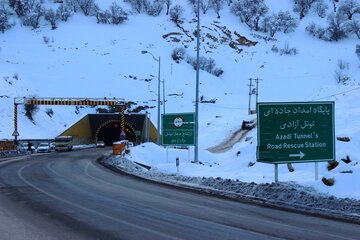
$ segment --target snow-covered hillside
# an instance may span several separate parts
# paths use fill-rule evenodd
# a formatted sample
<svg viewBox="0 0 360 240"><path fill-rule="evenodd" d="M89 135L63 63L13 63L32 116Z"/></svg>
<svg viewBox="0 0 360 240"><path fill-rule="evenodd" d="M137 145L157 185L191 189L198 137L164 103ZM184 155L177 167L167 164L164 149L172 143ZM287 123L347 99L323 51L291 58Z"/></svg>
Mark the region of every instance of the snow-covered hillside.
<svg viewBox="0 0 360 240"><path fill-rule="evenodd" d="M280 181L296 181L344 197L359 197L360 188L355 184L360 178L359 166L360 98L360 63L355 53L355 46L360 42L355 36L336 42L323 41L308 34L305 29L311 21L324 25L326 21L311 12L302 19L294 32L286 34L279 32L271 40L266 34L252 31L236 17L225 3L219 20L211 8L205 15L201 13L201 56L214 59L217 67L225 71L219 78L204 71L200 72L200 95L205 100L215 100L215 103L200 103L199 126L200 161L209 163L204 167L191 165L181 173L187 175L210 176L232 178L244 181L273 182L273 166L257 163L249 169L248 162L256 162L256 129L250 132L251 141L238 143L228 152L221 154L211 154L205 149L220 143L240 127L243 119L252 120L256 115L248 115L249 78L259 78L259 101L303 101L326 100L336 101L336 136L346 136L352 140L348 143L336 142L337 159L340 163L339 167L331 172L326 171L326 163L320 163L320 176L336 177L336 184L332 187L325 187L322 182L313 180L313 165L295 165L296 171L290 174L285 165L280 168ZM12 138L13 126L13 98L25 96L54 97L119 97L150 108L152 121L156 124L157 75L158 63L148 54L142 54L143 49L161 58L161 80L165 82L166 112L193 112L195 95L195 70L184 60L177 64L170 56L175 48L183 47L188 57L196 57L194 33L196 26L196 19L191 5L182 0L173 0L173 5L180 4L185 10L178 27L164 11L157 17L134 13L127 2L117 1L129 13L128 20L119 25L97 24L96 18L76 13L66 22L58 22L58 28L52 31L49 23L43 19L38 29L23 26L13 15L11 19L17 24L0 35L0 104L0 138ZM46 112L50 107L42 106L34 116L34 123L28 120L20 108L19 125L20 138L53 138L82 117L95 109L82 108L78 111L72 106L51 106L54 113L51 118ZM271 11L288 10L296 18L297 14L292 11L293 0L266 0ZM160 147L157 161L150 162L161 170L176 171L172 164L165 162L165 154ZM346 85L338 84L334 76L341 62L344 66L343 73L350 78ZM249 46L239 45L234 49L230 43L244 36ZM297 55L281 55L280 50L288 47L296 49ZM113 1L103 0L98 2L100 8L106 9ZM133 158L139 150L139 157L144 158L142 148L134 148ZM352 164L346 164L339 159L347 157L352 158ZM47 6L57 6L51 1L46 1Z"/></svg>

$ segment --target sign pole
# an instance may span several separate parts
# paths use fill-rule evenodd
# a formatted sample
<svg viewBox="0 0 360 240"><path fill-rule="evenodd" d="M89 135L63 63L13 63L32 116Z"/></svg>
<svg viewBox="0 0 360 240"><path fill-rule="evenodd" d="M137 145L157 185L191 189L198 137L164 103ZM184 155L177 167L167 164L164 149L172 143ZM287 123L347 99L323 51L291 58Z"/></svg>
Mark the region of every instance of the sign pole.
<svg viewBox="0 0 360 240"><path fill-rule="evenodd" d="M177 174L179 174L179 157L177 157L176 160Z"/></svg>
<svg viewBox="0 0 360 240"><path fill-rule="evenodd" d="M168 151L168 147L166 145L166 162L168 162L168 154L169 156Z"/></svg>
<svg viewBox="0 0 360 240"><path fill-rule="evenodd" d="M317 181L319 177L318 166L318 162L315 162L315 180Z"/></svg>
<svg viewBox="0 0 360 240"><path fill-rule="evenodd" d="M190 155L190 147L188 147L188 162L191 162Z"/></svg>
<svg viewBox="0 0 360 240"><path fill-rule="evenodd" d="M278 163L274 164L275 168L275 183L278 183L278 164L276 164Z"/></svg>

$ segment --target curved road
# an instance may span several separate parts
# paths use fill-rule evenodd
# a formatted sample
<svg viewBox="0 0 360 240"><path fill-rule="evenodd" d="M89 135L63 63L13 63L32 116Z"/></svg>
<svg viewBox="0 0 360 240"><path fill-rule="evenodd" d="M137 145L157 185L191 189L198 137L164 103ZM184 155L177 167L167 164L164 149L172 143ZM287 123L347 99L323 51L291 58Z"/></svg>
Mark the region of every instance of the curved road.
<svg viewBox="0 0 360 240"><path fill-rule="evenodd" d="M113 172L97 164L96 159L107 151L100 148L66 153L34 155L19 161L0 162L0 231L3 233L1 239L210 239L355 239L359 239L360 233L359 225L261 207L209 196L140 180L133 177Z"/></svg>

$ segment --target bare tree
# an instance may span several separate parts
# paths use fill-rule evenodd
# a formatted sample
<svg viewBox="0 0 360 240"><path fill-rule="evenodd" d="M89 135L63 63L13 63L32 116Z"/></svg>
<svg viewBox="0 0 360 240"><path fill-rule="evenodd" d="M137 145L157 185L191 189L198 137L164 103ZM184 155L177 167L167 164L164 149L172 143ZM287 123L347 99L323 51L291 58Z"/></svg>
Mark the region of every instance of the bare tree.
<svg viewBox="0 0 360 240"><path fill-rule="evenodd" d="M30 26L34 29L38 28L39 27L40 19L44 14L44 10L40 2L38 1L37 1L32 8L31 11L22 18L22 22L24 26Z"/></svg>
<svg viewBox="0 0 360 240"><path fill-rule="evenodd" d="M59 17L61 21L65 21L66 22L70 16L71 17L73 14L73 8L67 4L66 3L62 3L58 8L56 12L57 16Z"/></svg>
<svg viewBox="0 0 360 240"><path fill-rule="evenodd" d="M79 10L79 6L77 0L65 0L63 4L68 8L72 10L72 12L76 12L75 13Z"/></svg>
<svg viewBox="0 0 360 240"><path fill-rule="evenodd" d="M197 1L198 0L188 0L188 3L194 5L196 5Z"/></svg>
<svg viewBox="0 0 360 240"><path fill-rule="evenodd" d="M222 9L224 1L223 3L223 0L213 0L213 4L215 11L217 14L217 18L220 18L220 10Z"/></svg>
<svg viewBox="0 0 360 240"><path fill-rule="evenodd" d="M9 22L9 18L8 17L9 13L7 9L6 10L5 6L2 6L0 9L0 31L3 33L12 26L11 25Z"/></svg>
<svg viewBox="0 0 360 240"><path fill-rule="evenodd" d="M122 7L120 6L115 2L113 2L109 9L111 14L111 23L114 24L118 24L122 23L128 19L128 14L124 11Z"/></svg>
<svg viewBox="0 0 360 240"><path fill-rule="evenodd" d="M328 5L323 1L325 0L316 0L318 1L314 2L313 6L313 10L317 13L319 17L324 18L326 16L326 12L328 8Z"/></svg>
<svg viewBox="0 0 360 240"><path fill-rule="evenodd" d="M333 5L333 12L337 12L337 6L339 2L339 0L331 0L331 1Z"/></svg>
<svg viewBox="0 0 360 240"><path fill-rule="evenodd" d="M53 30L57 28L57 22L59 18L59 17L53 9L48 9L47 11L46 9L44 14L45 20L49 21L52 27L52 31Z"/></svg>
<svg viewBox="0 0 360 240"><path fill-rule="evenodd" d="M180 5L176 5L170 8L170 18L174 23L178 24L179 21L184 12L184 8Z"/></svg>
<svg viewBox="0 0 360 240"><path fill-rule="evenodd" d="M311 8L311 7L314 2L314 0L294 0L294 6L293 8L294 12L298 12L299 14L300 19L304 18L307 13L308 13Z"/></svg>
<svg viewBox="0 0 360 240"><path fill-rule="evenodd" d="M264 33L265 32L269 32L270 36L273 37L276 33L281 31L285 33L293 32L294 30L297 26L297 22L295 18L291 16L291 15L288 11L284 12L280 11L279 13L275 14L275 13L270 16L265 18L262 24Z"/></svg>
<svg viewBox="0 0 360 240"><path fill-rule="evenodd" d="M360 22L358 20L354 20L354 19L346 23L346 25L347 31L351 34L355 34L360 40Z"/></svg>
<svg viewBox="0 0 360 240"><path fill-rule="evenodd" d="M264 0L240 0L238 1L233 3L231 9L231 10L235 15L239 16L241 21L256 31L260 30L259 29L259 24L261 19L265 17L269 9L266 5Z"/></svg>
<svg viewBox="0 0 360 240"><path fill-rule="evenodd" d="M355 14L359 14L360 12L360 4L359 0L344 0L346 1L342 2L338 9L339 11L347 16L349 20L352 20L353 15Z"/></svg>
<svg viewBox="0 0 360 240"><path fill-rule="evenodd" d="M172 0L165 0L164 3L165 1L166 11L166 15L169 15L170 8L172 3Z"/></svg>
<svg viewBox="0 0 360 240"><path fill-rule="evenodd" d="M200 4L200 7L203 12L203 14L206 14L207 10L211 7L212 3L212 0L199 0Z"/></svg>
<svg viewBox="0 0 360 240"><path fill-rule="evenodd" d="M145 11L148 15L154 16L158 16L161 12L163 9L164 4L164 0L156 0L152 2L151 2L148 0L143 0L143 7Z"/></svg>
<svg viewBox="0 0 360 240"><path fill-rule="evenodd" d="M81 9L85 16L88 16L92 14L96 8L95 0L76 0L80 9Z"/></svg>
<svg viewBox="0 0 360 240"><path fill-rule="evenodd" d="M346 37L347 36L346 31L346 20L343 14L342 14L338 12L337 13L333 13L329 15L328 20L329 25L327 29L327 31L329 35L330 40L337 41L342 39Z"/></svg>
<svg viewBox="0 0 360 240"><path fill-rule="evenodd" d="M109 10L107 10L103 11L99 9L96 13L96 15L97 23L100 24L98 23L105 24L110 24L111 22L111 14Z"/></svg>
<svg viewBox="0 0 360 240"><path fill-rule="evenodd" d="M173 60L177 63L179 63L184 59L186 52L185 48L181 47L179 48L175 48L172 53L172 55L171 55Z"/></svg>
<svg viewBox="0 0 360 240"><path fill-rule="evenodd" d="M33 0L16 0L13 7L16 14L21 17L27 15L34 7L34 6L37 1Z"/></svg>
<svg viewBox="0 0 360 240"><path fill-rule="evenodd" d="M141 13L143 9L144 5L143 7L144 3L144 0L124 0L124 2L128 2L132 7L132 9L136 11L136 13Z"/></svg>

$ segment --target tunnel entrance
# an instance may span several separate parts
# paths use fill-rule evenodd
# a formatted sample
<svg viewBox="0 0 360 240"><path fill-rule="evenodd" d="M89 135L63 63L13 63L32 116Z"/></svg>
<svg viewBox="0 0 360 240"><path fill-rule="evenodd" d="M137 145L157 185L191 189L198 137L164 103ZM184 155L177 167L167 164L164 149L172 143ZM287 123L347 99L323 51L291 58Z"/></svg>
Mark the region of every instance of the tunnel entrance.
<svg viewBox="0 0 360 240"><path fill-rule="evenodd" d="M111 120L102 124L98 129L96 133L95 139L99 140L104 141L106 146L112 146L114 142L119 141L122 128L121 129L121 124L119 120ZM129 123L125 122L124 131L126 136L126 140L130 141L131 142L135 142L137 141L136 137L136 133L134 127L132 127Z"/></svg>
<svg viewBox="0 0 360 240"><path fill-rule="evenodd" d="M157 130L146 114L123 114L125 115L117 114L88 114L60 135L66 135L73 136L74 140L76 140L76 144L91 144L97 141L104 141L107 146L111 146L114 142L119 141L122 128L122 123L124 123L124 131L126 135L126 139L137 144L150 141L155 142L157 135Z"/></svg>

